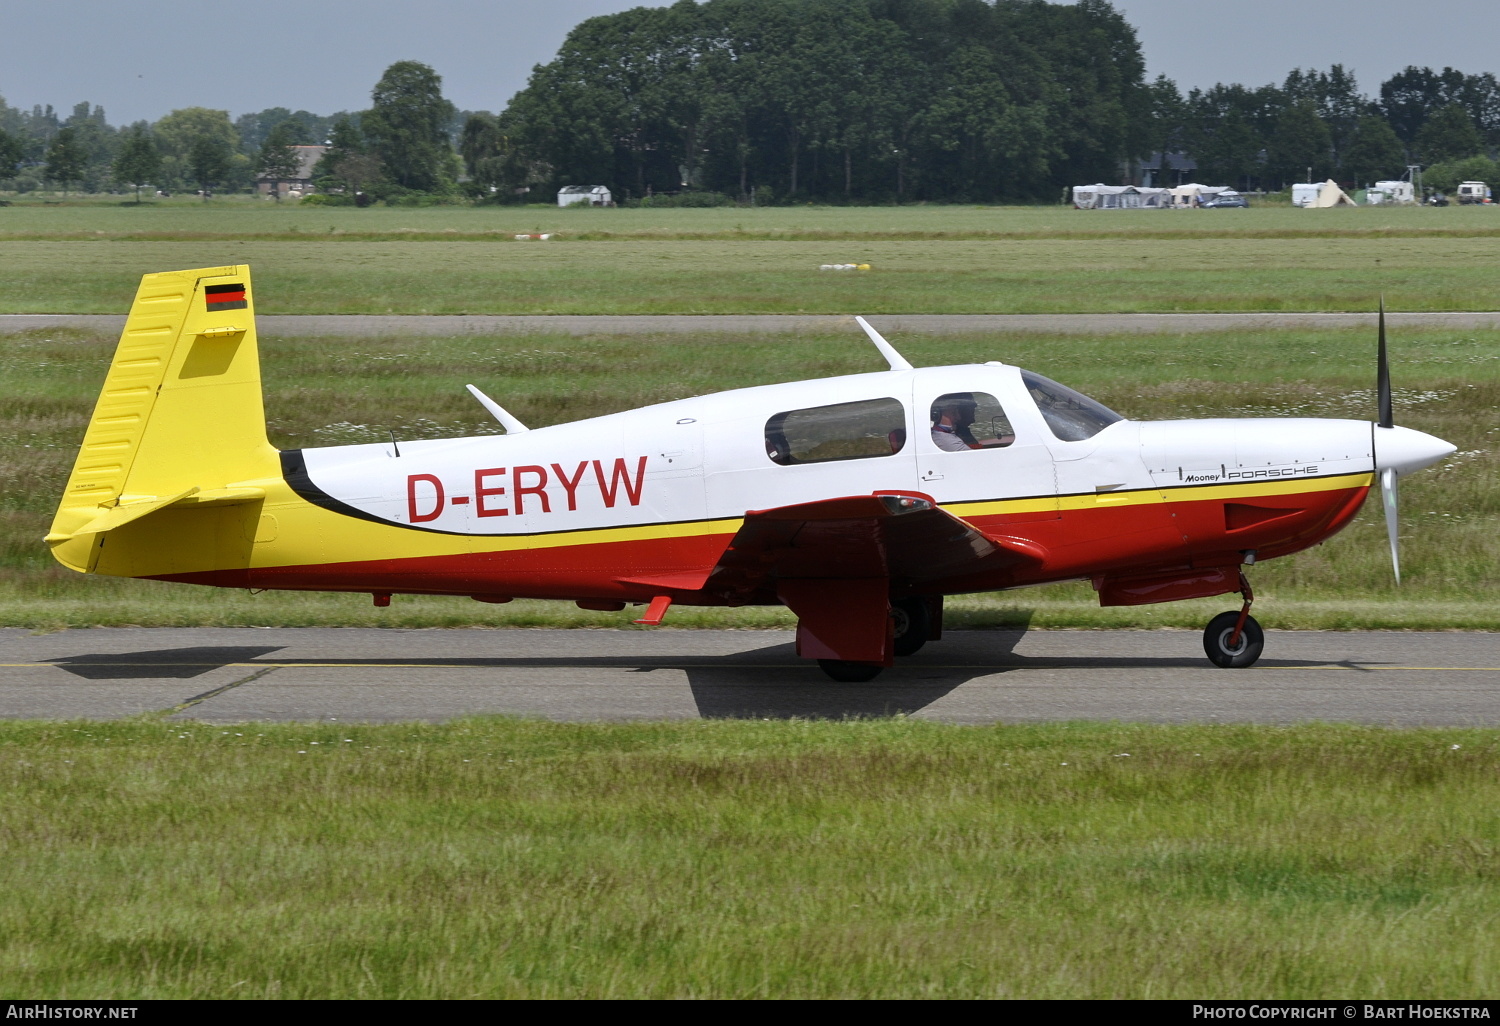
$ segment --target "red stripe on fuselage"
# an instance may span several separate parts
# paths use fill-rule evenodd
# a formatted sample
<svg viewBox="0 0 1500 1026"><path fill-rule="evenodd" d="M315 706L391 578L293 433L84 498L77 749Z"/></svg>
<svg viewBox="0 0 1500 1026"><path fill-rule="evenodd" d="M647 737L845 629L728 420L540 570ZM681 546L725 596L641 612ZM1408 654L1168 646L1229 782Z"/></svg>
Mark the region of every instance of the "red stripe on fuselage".
<svg viewBox="0 0 1500 1026"><path fill-rule="evenodd" d="M969 592L1032 585L1126 571L1141 574L1191 567L1238 566L1245 550L1255 550L1261 560L1298 551L1333 535L1353 518L1368 491L1368 486L1243 499L1190 499L1191 489L1168 493L1169 501L1064 510L1058 519L1015 522L1004 514L966 518L983 532L1035 542L1049 553L1041 567L1014 567L982 575L958 576L921 587L924 592ZM490 552L160 575L155 579L238 588L444 594L493 594L540 598L602 598L647 601L669 588L619 582L617 578L703 571L716 565L731 536L722 533L697 536L589 543ZM1236 532L1227 529L1224 508L1227 501L1262 504L1287 513L1269 523ZM678 603L728 605L731 599L713 594L712 585L704 592L681 592Z"/></svg>

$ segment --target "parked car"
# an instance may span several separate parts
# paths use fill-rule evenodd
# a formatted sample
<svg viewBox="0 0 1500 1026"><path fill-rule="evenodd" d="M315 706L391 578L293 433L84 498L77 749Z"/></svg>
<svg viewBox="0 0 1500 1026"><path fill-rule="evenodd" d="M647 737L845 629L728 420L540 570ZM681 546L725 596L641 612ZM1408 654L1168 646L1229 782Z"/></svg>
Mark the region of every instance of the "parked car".
<svg viewBox="0 0 1500 1026"><path fill-rule="evenodd" d="M1204 200L1200 205L1202 209L1221 208L1248 208L1248 200L1242 195L1221 195Z"/></svg>

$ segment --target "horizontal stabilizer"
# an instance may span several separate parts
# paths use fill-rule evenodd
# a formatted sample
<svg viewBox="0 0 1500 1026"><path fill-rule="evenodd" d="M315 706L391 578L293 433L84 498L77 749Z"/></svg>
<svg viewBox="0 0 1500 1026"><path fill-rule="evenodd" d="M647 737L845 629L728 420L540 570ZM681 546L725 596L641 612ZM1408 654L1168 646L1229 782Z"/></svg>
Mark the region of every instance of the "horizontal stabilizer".
<svg viewBox="0 0 1500 1026"><path fill-rule="evenodd" d="M71 533L49 533L44 540L54 547L78 535L103 534L165 508L179 506L232 505L264 499L265 490L258 487L225 488L206 490L193 487L179 493L165 497L144 497L131 500L106 509Z"/></svg>

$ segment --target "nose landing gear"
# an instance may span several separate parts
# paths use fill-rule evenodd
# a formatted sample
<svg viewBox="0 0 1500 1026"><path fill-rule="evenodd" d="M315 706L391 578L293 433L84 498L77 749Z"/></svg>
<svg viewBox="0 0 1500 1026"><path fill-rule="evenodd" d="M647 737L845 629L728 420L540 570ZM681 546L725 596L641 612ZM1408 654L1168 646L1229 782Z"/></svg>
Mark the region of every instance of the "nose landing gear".
<svg viewBox="0 0 1500 1026"><path fill-rule="evenodd" d="M1249 615L1253 594L1247 578L1242 571L1239 576L1244 603L1240 611L1227 611L1216 616L1207 625L1203 637L1205 652L1209 660L1217 666L1227 668L1243 668L1254 664L1261 655L1264 644L1263 630L1255 619Z"/></svg>

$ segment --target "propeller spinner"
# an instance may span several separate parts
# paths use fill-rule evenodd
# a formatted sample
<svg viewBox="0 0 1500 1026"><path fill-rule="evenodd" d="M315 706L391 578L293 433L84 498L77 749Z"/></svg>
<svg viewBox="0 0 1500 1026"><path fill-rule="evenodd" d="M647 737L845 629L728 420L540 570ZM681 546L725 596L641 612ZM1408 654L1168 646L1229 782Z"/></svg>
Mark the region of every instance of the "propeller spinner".
<svg viewBox="0 0 1500 1026"><path fill-rule="evenodd" d="M1397 482L1398 476L1423 468L1456 451L1456 446L1441 439L1412 429L1395 426L1387 350L1383 296L1379 308L1377 373L1378 419L1373 428L1375 466L1379 476L1382 500L1395 578L1399 586L1400 580L1398 545L1398 511Z"/></svg>

